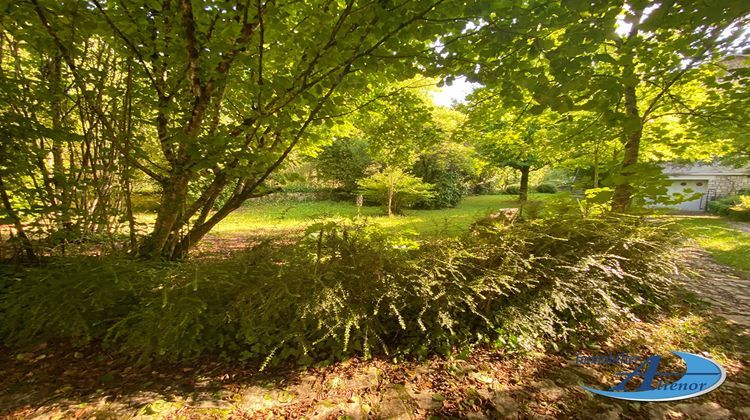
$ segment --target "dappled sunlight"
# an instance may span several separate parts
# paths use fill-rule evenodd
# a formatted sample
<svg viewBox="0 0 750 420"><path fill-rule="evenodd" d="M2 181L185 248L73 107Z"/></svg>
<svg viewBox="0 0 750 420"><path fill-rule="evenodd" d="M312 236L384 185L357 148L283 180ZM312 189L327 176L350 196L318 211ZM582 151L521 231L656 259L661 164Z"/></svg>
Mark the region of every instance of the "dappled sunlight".
<svg viewBox="0 0 750 420"><path fill-rule="evenodd" d="M652 418L750 418L750 222L750 185L750 55L750 8L737 6L744 1L673 2L512 0L488 2L445 0L373 1L33 0L3 2L0 34L0 418L475 418Z"/></svg>
<svg viewBox="0 0 750 420"><path fill-rule="evenodd" d="M352 202L334 201L302 202L283 201L266 203L262 202L249 202L225 218L211 231L211 235L222 237L277 234L289 231L300 231L313 223L358 217L357 206ZM406 229L421 235L432 236L445 233L455 235L466 231L475 220L502 208L517 207L519 203L514 195L483 195L464 197L456 208L432 210L406 209L403 215L385 216L381 207L369 206L361 208L359 214L369 222L384 228L399 231ZM139 213L138 222L151 226L155 220L154 213ZM531 200L547 200L556 196L555 194L530 194Z"/></svg>
<svg viewBox="0 0 750 420"><path fill-rule="evenodd" d="M750 235L737 227L731 222L724 219L708 218L682 218L677 221L685 230L688 235L701 247L708 251L714 259L723 264L729 265L750 275Z"/></svg>

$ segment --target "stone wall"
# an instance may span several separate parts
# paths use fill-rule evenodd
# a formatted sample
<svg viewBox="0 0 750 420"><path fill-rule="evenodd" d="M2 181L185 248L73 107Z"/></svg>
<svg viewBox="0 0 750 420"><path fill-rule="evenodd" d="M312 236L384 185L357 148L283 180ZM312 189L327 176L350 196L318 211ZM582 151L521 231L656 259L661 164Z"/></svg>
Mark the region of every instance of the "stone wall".
<svg viewBox="0 0 750 420"><path fill-rule="evenodd" d="M750 189L750 176L730 175L724 176L714 176L709 182L708 188L716 191L716 197L719 198L735 194L742 189Z"/></svg>

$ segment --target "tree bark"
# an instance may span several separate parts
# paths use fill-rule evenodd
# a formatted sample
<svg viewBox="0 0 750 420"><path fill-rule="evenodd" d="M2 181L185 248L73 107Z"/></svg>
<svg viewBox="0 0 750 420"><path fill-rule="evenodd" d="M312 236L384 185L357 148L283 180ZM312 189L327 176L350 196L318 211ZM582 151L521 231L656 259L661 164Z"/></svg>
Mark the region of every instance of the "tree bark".
<svg viewBox="0 0 750 420"><path fill-rule="evenodd" d="M182 173L177 173L170 178L169 182L164 185L160 200L161 206L157 214L157 218L154 227L150 236L145 239L139 248L138 253L139 256L151 258L171 258L172 250L167 247L170 237L183 209L187 195L188 190L189 178L188 174Z"/></svg>
<svg viewBox="0 0 750 420"><path fill-rule="evenodd" d="M621 46L621 52L625 61L623 65L622 80L624 88L624 97L626 118L623 126L624 140L624 154L620 174L621 178L615 187L612 202L612 212L626 212L630 207L634 190L630 181L636 174L635 164L637 164L642 134L643 124L638 108L636 88L638 84L638 80L634 58L634 51L633 40L637 37L639 24L643 14L643 9L639 8L633 11L634 19L627 38Z"/></svg>
<svg viewBox="0 0 750 420"><path fill-rule="evenodd" d="M62 100L63 94L62 71L62 58L60 54L56 54L50 61L49 67L51 96L52 124L54 135L52 142L53 170L53 183L55 187L56 198L60 207L62 229L71 229L69 195L67 190L67 186L65 170L63 162L63 142L60 138L60 133L63 126L63 111Z"/></svg>
<svg viewBox="0 0 750 420"><path fill-rule="evenodd" d="M137 239L132 204L131 181L132 177L130 165L125 159L123 171L125 175L123 178L125 207L129 231L129 252L134 253L137 248ZM127 65L126 88L124 106L123 130L125 134L125 138L129 140L132 134L132 61L128 60Z"/></svg>
<svg viewBox="0 0 750 420"><path fill-rule="evenodd" d="M626 86L625 91L625 102L626 114L631 121L638 121L637 127L627 132L626 130L624 149L624 155L620 172L622 181L615 186L612 202L612 211L619 212L626 212L630 207L634 190L630 181L636 174L635 166L638 161L641 137L642 137L642 126L637 105L636 89L635 86Z"/></svg>
<svg viewBox="0 0 750 420"><path fill-rule="evenodd" d="M33 246L25 232L23 226L19 217L13 208L8 195L2 178L0 176L0 196L7 213L12 220L22 247L28 258L32 260L36 258Z"/></svg>
<svg viewBox="0 0 750 420"><path fill-rule="evenodd" d="M392 185L388 187L387 198L387 214L389 217L392 216L392 211L393 191L393 187Z"/></svg>
<svg viewBox="0 0 750 420"><path fill-rule="evenodd" d="M519 201L524 202L528 201L528 190L530 167L528 166L521 166L520 169L521 175L519 193Z"/></svg>
<svg viewBox="0 0 750 420"><path fill-rule="evenodd" d="M599 168L600 160L599 149L599 145L598 142L595 146L594 155L594 165L593 184L593 188L599 188Z"/></svg>

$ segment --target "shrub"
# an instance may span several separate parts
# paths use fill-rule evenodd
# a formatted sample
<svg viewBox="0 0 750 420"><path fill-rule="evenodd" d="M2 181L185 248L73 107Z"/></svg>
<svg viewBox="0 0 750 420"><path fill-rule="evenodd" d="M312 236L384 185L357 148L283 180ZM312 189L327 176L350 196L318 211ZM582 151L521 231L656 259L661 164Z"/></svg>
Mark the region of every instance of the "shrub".
<svg viewBox="0 0 750 420"><path fill-rule="evenodd" d="M452 207L456 207L465 193L465 189L460 175L452 172L442 172L433 182L433 197L415 203L415 207L424 208L436 209Z"/></svg>
<svg viewBox="0 0 750 420"><path fill-rule="evenodd" d="M478 165L472 149L462 144L450 142L441 142L428 151L421 154L411 169L412 173L427 183L432 184L435 195L432 199L420 201L416 206L422 208L430 208L434 209L451 207L455 207L467 191L467 186L481 176L478 169Z"/></svg>
<svg viewBox="0 0 750 420"><path fill-rule="evenodd" d="M471 188L471 192L476 195L492 195L497 194L501 192L497 188L496 182L491 180L477 183Z"/></svg>
<svg viewBox="0 0 750 420"><path fill-rule="evenodd" d="M729 212L729 210L733 203L727 203L722 199L719 200L716 200L709 202L707 208L708 212L713 214L726 216Z"/></svg>
<svg viewBox="0 0 750 420"><path fill-rule="evenodd" d="M420 179L397 168L387 168L382 171L360 181L359 184L361 192L365 198L384 206L388 215L401 213L403 209L408 207L417 202L431 199L434 197L433 186L422 181Z"/></svg>
<svg viewBox="0 0 750 420"><path fill-rule="evenodd" d="M741 220L750 221L750 195L741 195L737 197L737 201L729 210L729 216Z"/></svg>
<svg viewBox="0 0 750 420"><path fill-rule="evenodd" d="M550 194L555 193L557 192L557 188L552 184L547 183L543 183L536 186L535 189L538 193L545 193Z"/></svg>
<svg viewBox="0 0 750 420"><path fill-rule="evenodd" d="M160 198L158 192L153 192L143 193L133 192L131 195L132 208L134 212L157 212L160 206L159 202Z"/></svg>
<svg viewBox="0 0 750 420"><path fill-rule="evenodd" d="M113 349L147 359L183 359L203 354L223 354L230 358L255 360L262 365L288 360L304 363L359 354L368 357L373 354L421 356L481 342L517 351L582 340L622 319L665 304L673 268L668 257L676 237L668 226L635 218L586 218L566 213L558 217L479 225L472 233L462 238L438 240L422 244L361 223L326 223L312 226L296 244L282 247L264 243L224 260L200 260L177 264L151 263L114 256L55 260L45 267L28 267L0 273L5 279L0 284L0 336L8 346L51 340L99 341Z"/></svg>
<svg viewBox="0 0 750 420"><path fill-rule="evenodd" d="M517 195L520 194L520 186L518 185L510 185L506 187L505 187L503 191L504 195L505 194Z"/></svg>
<svg viewBox="0 0 750 420"><path fill-rule="evenodd" d="M707 208L708 212L715 214L729 217L735 219L748 221L750 218L750 195L737 195L723 198L709 202Z"/></svg>
<svg viewBox="0 0 750 420"><path fill-rule="evenodd" d="M346 193L353 194L357 187L357 182L366 176L367 168L372 164L372 158L369 151L369 146L366 140L343 138L337 138L333 143L324 147L314 161L318 177L322 180L332 182L337 184L338 188Z"/></svg>

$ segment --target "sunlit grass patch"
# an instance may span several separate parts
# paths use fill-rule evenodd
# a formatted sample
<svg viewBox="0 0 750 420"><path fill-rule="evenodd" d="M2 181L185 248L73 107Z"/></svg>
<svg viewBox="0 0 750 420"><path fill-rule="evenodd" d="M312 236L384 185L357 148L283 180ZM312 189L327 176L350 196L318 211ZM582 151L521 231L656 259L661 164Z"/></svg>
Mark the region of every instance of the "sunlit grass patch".
<svg viewBox="0 0 750 420"><path fill-rule="evenodd" d="M723 219L711 218L680 218L676 222L683 227L686 234L695 240L697 244L708 251L717 262L736 268L750 274L750 235L732 227L731 223Z"/></svg>
<svg viewBox="0 0 750 420"><path fill-rule="evenodd" d="M210 233L219 237L260 233L280 233L291 230L300 230L313 223L343 218L352 218L359 214L367 218L370 223L395 232L412 231L424 236L455 235L464 232L474 221L490 212L503 208L517 207L518 203L516 195L503 195L466 196L457 207L435 210L408 209L405 214L390 217L383 215L383 208L370 206L361 208L359 212L354 202L334 201L329 200L300 202L294 201L270 202L249 202L231 214L216 226ZM138 216L139 222L151 224L155 221L155 215L143 213ZM545 200L555 196L554 194L530 194L530 200Z"/></svg>

